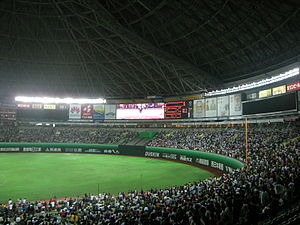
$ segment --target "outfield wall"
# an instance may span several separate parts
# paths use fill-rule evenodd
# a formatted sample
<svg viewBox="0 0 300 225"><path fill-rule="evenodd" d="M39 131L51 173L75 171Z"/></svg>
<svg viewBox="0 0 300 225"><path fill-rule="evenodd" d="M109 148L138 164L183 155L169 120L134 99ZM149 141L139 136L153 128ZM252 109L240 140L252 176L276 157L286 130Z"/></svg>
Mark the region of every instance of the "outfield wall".
<svg viewBox="0 0 300 225"><path fill-rule="evenodd" d="M112 145L88 144L76 144L54 143L0 143L0 152L52 152L75 153L85 153L104 154L108 154L132 156L156 158L178 161L191 164L196 166L200 166L209 167L224 172L230 172L236 169L240 168L244 166L241 162L235 159L221 155L211 153L207 153L198 151L177 149L171 148L165 148L145 146Z"/></svg>

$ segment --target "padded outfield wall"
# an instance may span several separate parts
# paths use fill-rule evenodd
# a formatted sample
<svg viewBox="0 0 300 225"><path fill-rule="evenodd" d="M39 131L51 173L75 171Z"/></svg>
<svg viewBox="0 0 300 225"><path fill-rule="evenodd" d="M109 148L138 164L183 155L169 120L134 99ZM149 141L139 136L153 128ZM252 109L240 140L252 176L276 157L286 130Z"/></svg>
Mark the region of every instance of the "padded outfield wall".
<svg viewBox="0 0 300 225"><path fill-rule="evenodd" d="M146 157L164 159L177 161L192 164L190 165L209 167L224 172L230 172L236 169L241 168L245 165L243 163L235 159L221 155L190 150L175 149L171 148L166 148L143 146L115 145L86 144L76 144L54 143L0 143L0 152L53 152L60 153L58 152L71 153L82 153L105 154L121 155L142 157Z"/></svg>

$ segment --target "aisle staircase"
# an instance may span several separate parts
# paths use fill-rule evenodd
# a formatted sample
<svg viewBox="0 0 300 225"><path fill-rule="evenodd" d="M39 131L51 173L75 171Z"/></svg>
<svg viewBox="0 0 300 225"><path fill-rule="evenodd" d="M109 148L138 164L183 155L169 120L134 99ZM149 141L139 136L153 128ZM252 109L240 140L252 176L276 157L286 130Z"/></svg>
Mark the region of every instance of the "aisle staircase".
<svg viewBox="0 0 300 225"><path fill-rule="evenodd" d="M267 225L279 225L277 224L285 225L300 224L300 202L299 202L291 208L287 210L286 210L276 217L265 222L264 224Z"/></svg>
<svg viewBox="0 0 300 225"><path fill-rule="evenodd" d="M134 138L125 145L129 145L146 146L148 144L157 133L158 132L140 132L138 136Z"/></svg>

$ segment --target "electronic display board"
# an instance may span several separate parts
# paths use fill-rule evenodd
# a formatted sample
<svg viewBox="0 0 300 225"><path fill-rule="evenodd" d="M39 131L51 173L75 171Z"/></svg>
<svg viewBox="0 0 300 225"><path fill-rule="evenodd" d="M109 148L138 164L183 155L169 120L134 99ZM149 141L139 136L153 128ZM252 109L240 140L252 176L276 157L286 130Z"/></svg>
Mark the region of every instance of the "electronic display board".
<svg viewBox="0 0 300 225"><path fill-rule="evenodd" d="M16 120L16 113L6 112L1 112L0 110L0 120Z"/></svg>
<svg viewBox="0 0 300 225"><path fill-rule="evenodd" d="M116 119L129 119L127 120L134 119L163 119L164 117L164 103L140 103L138 104L119 104L117 105L116 114Z"/></svg>
<svg viewBox="0 0 300 225"><path fill-rule="evenodd" d="M68 120L69 116L69 114L68 110L63 110L43 109L23 109L19 108L18 107L16 116L18 120L37 121L64 121Z"/></svg>
<svg viewBox="0 0 300 225"><path fill-rule="evenodd" d="M295 93L291 93L289 94L281 95L279 96L270 98L246 102L243 103L243 115L246 115L259 114L286 111L296 110L297 108L296 101L296 97Z"/></svg>
<svg viewBox="0 0 300 225"><path fill-rule="evenodd" d="M16 120L16 109L14 108L7 108L3 107L5 108L0 107L0 120Z"/></svg>
<svg viewBox="0 0 300 225"><path fill-rule="evenodd" d="M193 101L178 101L174 102L169 102L165 103L164 114L164 118L167 119L179 119L192 118L193 114Z"/></svg>

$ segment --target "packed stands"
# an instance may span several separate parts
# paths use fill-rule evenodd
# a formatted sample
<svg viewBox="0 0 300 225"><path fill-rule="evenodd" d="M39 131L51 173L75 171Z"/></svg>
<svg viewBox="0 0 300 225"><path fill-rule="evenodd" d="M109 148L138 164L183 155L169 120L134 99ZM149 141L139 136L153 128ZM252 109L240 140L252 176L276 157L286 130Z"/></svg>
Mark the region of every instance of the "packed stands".
<svg viewBox="0 0 300 225"><path fill-rule="evenodd" d="M44 127L28 127L6 126L0 126L0 142L24 142L47 143L74 143L97 144L125 144L132 139L137 136L137 132L128 130L108 129L84 128L77 128L66 127L62 128Z"/></svg>
<svg viewBox="0 0 300 225"><path fill-rule="evenodd" d="M299 130L295 127L284 125L265 125L263 126L252 126L249 132L249 165L239 170L200 182L187 184L183 186L171 187L162 190L136 191L128 193L120 193L116 196L103 193L92 196L86 196L81 199L54 200L50 201L28 202L21 200L15 203L11 201L0 207L0 223L7 224L67 224L71 223L82 224L150 224L166 225L173 224L210 225L227 224L256 224L260 221L270 218L293 203L295 199L299 198L300 178ZM216 129L198 130L197 134L195 130L174 131L170 136L169 131L163 132L154 138L150 145L155 146L181 147L221 153L243 159L243 135L241 129L233 128L214 128Z"/></svg>
<svg viewBox="0 0 300 225"><path fill-rule="evenodd" d="M184 149L197 150L207 152L220 154L239 159L240 161L245 161L245 127L227 127L225 128L202 128L170 130L160 132L159 134L154 137L148 145L155 147L166 147ZM256 124L249 125L249 146L251 146L250 151L254 151L266 145L277 146L278 144L285 143L285 140L292 140L298 137L298 129L293 126L279 123L266 126L265 124L260 125ZM258 139L260 143L257 143Z"/></svg>

